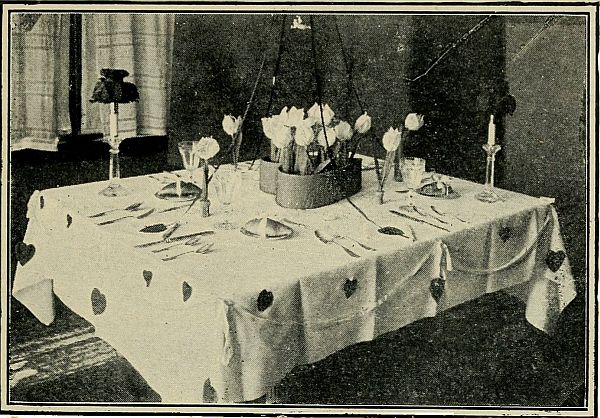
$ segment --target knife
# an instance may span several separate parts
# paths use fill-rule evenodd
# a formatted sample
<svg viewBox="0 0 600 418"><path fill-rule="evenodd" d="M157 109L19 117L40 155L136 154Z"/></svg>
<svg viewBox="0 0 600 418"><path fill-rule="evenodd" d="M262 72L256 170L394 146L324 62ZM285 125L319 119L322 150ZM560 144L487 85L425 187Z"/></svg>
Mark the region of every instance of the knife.
<svg viewBox="0 0 600 418"><path fill-rule="evenodd" d="M445 231L450 233L450 230L446 228L427 221L422 219L417 218L398 211L392 210L389 211L394 214L411 220L429 225Z"/></svg>
<svg viewBox="0 0 600 418"><path fill-rule="evenodd" d="M214 234L214 231L203 231L200 232L179 236L171 238L167 237L168 238L156 241L140 244L133 246L136 248L145 248L154 245L164 243L168 243L175 242L198 236L205 235L209 235Z"/></svg>

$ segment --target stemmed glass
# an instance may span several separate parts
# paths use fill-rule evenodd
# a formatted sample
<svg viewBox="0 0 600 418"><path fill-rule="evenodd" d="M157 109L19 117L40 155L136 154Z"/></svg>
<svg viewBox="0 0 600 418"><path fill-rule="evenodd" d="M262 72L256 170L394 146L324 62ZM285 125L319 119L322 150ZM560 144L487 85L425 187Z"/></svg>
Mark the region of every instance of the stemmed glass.
<svg viewBox="0 0 600 418"><path fill-rule="evenodd" d="M415 190L419 188L425 171L425 160L420 158L402 158L400 161L400 168L403 180L409 190L407 204L403 207L407 207L413 210L414 206L413 197Z"/></svg>
<svg viewBox="0 0 600 418"><path fill-rule="evenodd" d="M233 207L239 196L242 186L242 175L241 171L232 166L222 166L214 175L210 182L216 196L222 207L224 220L215 224L215 228L224 229L235 229L238 227L229 220L233 215Z"/></svg>
<svg viewBox="0 0 600 418"><path fill-rule="evenodd" d="M195 151L194 147L195 141L182 141L178 143L179 151L182 157L184 167L188 172L188 176L190 183L194 184L193 178L193 174L194 170L198 168L200 163L200 158Z"/></svg>

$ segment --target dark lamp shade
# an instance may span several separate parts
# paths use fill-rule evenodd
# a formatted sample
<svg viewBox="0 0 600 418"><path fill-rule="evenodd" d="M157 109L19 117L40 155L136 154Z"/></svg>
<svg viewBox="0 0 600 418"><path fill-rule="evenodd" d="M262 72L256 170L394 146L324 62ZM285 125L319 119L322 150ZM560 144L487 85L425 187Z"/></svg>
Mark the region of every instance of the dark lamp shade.
<svg viewBox="0 0 600 418"><path fill-rule="evenodd" d="M109 103L128 103L140 100L139 99L139 94L136 86L132 83L122 80L129 75L128 71L121 69L101 69L101 77L96 84L91 97L90 102Z"/></svg>

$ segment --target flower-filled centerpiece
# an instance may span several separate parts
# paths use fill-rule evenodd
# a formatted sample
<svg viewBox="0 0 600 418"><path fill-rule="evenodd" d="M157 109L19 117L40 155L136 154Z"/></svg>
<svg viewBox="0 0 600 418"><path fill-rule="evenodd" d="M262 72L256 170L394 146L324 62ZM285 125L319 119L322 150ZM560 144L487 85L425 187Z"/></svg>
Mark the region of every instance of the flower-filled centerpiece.
<svg viewBox="0 0 600 418"><path fill-rule="evenodd" d="M275 194L277 203L281 206L295 208L314 208L330 204L357 193L361 188L361 160L353 158L359 141L358 135L366 133L371 128L371 119L366 113L358 118L353 127L348 122L338 119L328 104L315 104L308 110L284 107L279 114L262 118L262 125L265 136L271 141L271 154L269 159L262 159L260 170L260 187L263 191Z"/></svg>

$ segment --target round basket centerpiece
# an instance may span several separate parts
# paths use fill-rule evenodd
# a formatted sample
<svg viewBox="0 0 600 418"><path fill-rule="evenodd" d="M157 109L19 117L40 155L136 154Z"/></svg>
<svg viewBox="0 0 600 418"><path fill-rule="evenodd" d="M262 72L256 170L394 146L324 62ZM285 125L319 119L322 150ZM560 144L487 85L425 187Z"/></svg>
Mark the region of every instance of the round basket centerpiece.
<svg viewBox="0 0 600 418"><path fill-rule="evenodd" d="M326 104L315 103L307 112L295 107L282 109L280 113L269 117L262 118L262 125L265 136L271 141L271 155L261 161L260 172L260 189L268 193L274 193L277 202L280 206L299 209L307 209L329 205L356 193L361 190L361 160L353 157L359 141L356 134L365 134L370 128L372 119L365 113L357 119L354 128L347 122L336 118L333 110Z"/></svg>

